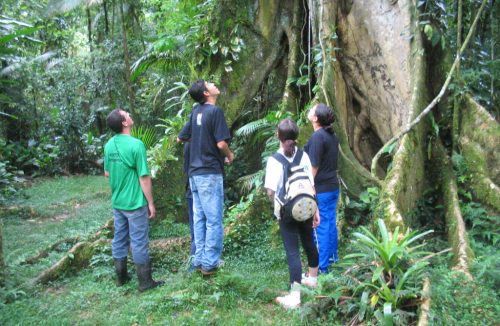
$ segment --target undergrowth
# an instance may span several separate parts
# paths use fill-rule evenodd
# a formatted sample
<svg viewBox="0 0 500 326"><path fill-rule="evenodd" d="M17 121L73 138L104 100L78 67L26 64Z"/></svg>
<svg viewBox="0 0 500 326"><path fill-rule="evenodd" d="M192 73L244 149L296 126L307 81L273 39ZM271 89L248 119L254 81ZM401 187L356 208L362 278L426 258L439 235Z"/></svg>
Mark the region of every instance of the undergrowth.
<svg viewBox="0 0 500 326"><path fill-rule="evenodd" d="M188 245L177 247L174 251L163 254L156 252L153 261L155 278L166 280L165 286L142 294L137 291L137 279L134 274L134 265L129 258L129 272L132 276L131 282L120 288L115 287L110 246L106 244L99 248L90 262L90 266L82 270L67 272L63 278L30 289L21 285L58 260L72 245L63 243L46 257L31 265L20 265L22 261L57 240L75 234L85 238L111 217L109 197L101 195L108 190L106 180L92 177L77 177L43 181L26 190L26 196L15 203L19 207L32 207L36 213L27 219L23 214L3 215L5 255L7 263L7 283L0 296L0 324L5 325L189 325L269 325L302 323L300 312L287 312L272 301L288 289L288 273L284 251L274 232L270 232L276 222L271 218L252 230L247 243L241 247L229 246L224 251L225 266L214 277L204 278L198 273L189 273L187 269ZM154 239L189 237L189 226L165 219L151 223L151 233ZM62 221L55 221L53 215L68 214ZM43 210L44 214L38 214L38 209Z"/></svg>

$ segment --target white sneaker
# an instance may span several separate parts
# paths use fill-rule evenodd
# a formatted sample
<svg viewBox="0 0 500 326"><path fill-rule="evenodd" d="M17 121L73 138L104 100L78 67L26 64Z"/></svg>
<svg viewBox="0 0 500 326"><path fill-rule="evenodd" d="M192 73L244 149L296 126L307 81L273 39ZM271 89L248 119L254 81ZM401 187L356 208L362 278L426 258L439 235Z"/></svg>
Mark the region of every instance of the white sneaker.
<svg viewBox="0 0 500 326"><path fill-rule="evenodd" d="M295 309L299 307L301 302L300 301L300 292L294 291L292 291L287 295L279 297L276 298L276 302L286 309Z"/></svg>
<svg viewBox="0 0 500 326"><path fill-rule="evenodd" d="M317 277L313 277L308 275L308 273L303 273L305 274L302 274L301 284L312 288L316 287L318 282Z"/></svg>

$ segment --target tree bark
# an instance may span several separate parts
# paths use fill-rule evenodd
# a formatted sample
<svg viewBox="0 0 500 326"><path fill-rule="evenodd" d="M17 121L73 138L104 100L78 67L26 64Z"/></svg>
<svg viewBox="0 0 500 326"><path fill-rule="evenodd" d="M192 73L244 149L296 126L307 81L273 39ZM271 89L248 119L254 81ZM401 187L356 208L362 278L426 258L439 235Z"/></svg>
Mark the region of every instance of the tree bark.
<svg viewBox="0 0 500 326"><path fill-rule="evenodd" d="M5 267L3 251L3 230L2 223L0 223L0 287L2 287L5 283Z"/></svg>
<svg viewBox="0 0 500 326"><path fill-rule="evenodd" d="M85 9L87 18L87 28L89 47L89 52L92 54L93 49L92 44L92 20L91 15L90 8L88 5Z"/></svg>
<svg viewBox="0 0 500 326"><path fill-rule="evenodd" d="M105 32L106 36L109 36L109 25L108 8L108 4L107 0L103 0L103 8L104 14Z"/></svg>
<svg viewBox="0 0 500 326"><path fill-rule="evenodd" d="M445 214L448 236L448 240L452 247L454 258L454 264L453 268L462 272L470 278L472 278L470 271L470 264L474 256L470 246L464 221L460 210L457 185L451 162L441 141L437 141L434 147L434 152L435 158L439 171L436 171L436 174L441 176L440 184L445 208Z"/></svg>
<svg viewBox="0 0 500 326"><path fill-rule="evenodd" d="M135 113L134 108L135 110L135 95L134 91L132 87L130 76L131 76L130 71L130 62L128 48L127 31L126 22L123 9L123 0L120 0L120 14L122 25L123 50L124 54L124 62L125 66L124 69L125 75L128 94L130 110L133 113Z"/></svg>

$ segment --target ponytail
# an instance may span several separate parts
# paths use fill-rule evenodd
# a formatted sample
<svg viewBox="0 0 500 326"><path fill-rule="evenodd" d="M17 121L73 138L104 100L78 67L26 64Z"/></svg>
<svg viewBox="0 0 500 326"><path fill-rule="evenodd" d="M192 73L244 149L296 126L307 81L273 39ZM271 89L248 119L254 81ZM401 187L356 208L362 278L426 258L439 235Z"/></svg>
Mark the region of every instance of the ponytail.
<svg viewBox="0 0 500 326"><path fill-rule="evenodd" d="M285 156L292 157L295 153L296 140L299 134L299 129L295 122L288 118L281 121L278 125L278 139L282 142Z"/></svg>

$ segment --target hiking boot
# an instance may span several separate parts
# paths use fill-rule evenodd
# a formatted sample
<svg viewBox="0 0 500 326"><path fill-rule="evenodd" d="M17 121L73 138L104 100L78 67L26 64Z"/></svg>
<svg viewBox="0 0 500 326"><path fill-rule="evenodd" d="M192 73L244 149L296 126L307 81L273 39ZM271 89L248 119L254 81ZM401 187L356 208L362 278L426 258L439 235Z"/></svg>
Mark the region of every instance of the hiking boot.
<svg viewBox="0 0 500 326"><path fill-rule="evenodd" d="M295 309L299 307L301 303L300 294L300 285L296 283L295 282L289 294L284 296L278 297L274 300L279 304L286 309Z"/></svg>
<svg viewBox="0 0 500 326"><path fill-rule="evenodd" d="M120 287L127 283L130 279L130 278L127 271L127 258L123 258L121 259L114 259L114 263L115 271L117 276L116 283L117 286Z"/></svg>
<svg viewBox="0 0 500 326"><path fill-rule="evenodd" d="M185 265L187 273L192 273L196 272L201 271L201 265L195 265L194 262L194 257L192 254L187 260Z"/></svg>
<svg viewBox="0 0 500 326"><path fill-rule="evenodd" d="M141 292L158 287L159 286L161 286L165 283L162 281L156 281L152 279L152 271L151 262L149 262L145 264L136 264L136 271L139 283L139 291Z"/></svg>
<svg viewBox="0 0 500 326"><path fill-rule="evenodd" d="M215 274L219 269L220 268L224 266L224 262L221 258L215 267L209 269L205 269L202 267L201 266L200 270L202 274L202 275L207 276Z"/></svg>
<svg viewBox="0 0 500 326"><path fill-rule="evenodd" d="M196 266L191 264L188 269L187 272L190 273L197 272L201 272L201 266Z"/></svg>
<svg viewBox="0 0 500 326"><path fill-rule="evenodd" d="M308 276L310 275L307 273L303 273L305 274L302 274L301 284L307 286L311 288L315 288L317 286L318 282L317 277Z"/></svg>

